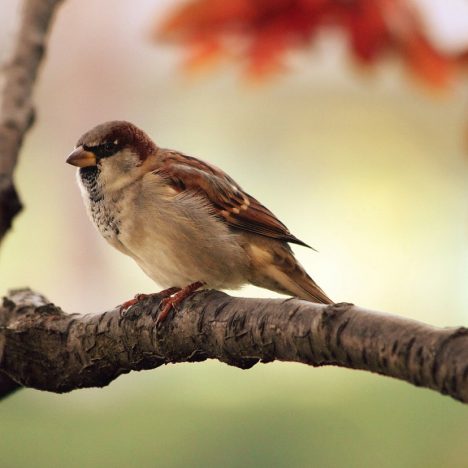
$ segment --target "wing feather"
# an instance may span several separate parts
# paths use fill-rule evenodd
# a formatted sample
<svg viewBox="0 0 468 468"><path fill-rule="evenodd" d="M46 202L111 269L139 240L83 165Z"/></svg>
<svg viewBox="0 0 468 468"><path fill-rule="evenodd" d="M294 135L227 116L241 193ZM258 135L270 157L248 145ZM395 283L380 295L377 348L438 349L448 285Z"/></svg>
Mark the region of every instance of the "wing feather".
<svg viewBox="0 0 468 468"><path fill-rule="evenodd" d="M205 196L212 206L217 215L232 227L255 233L259 235L301 245L312 248L289 232L286 226L270 211L253 197L243 191L235 181L218 168L195 158L171 150L160 150L159 158L159 167L153 171L166 179L177 192L193 191Z"/></svg>

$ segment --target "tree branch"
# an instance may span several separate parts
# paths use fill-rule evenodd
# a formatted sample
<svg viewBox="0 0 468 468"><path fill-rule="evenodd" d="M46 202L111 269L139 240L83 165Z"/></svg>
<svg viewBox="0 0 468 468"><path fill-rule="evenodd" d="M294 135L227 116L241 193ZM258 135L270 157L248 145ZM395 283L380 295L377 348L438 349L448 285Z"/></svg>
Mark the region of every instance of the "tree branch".
<svg viewBox="0 0 468 468"><path fill-rule="evenodd" d="M158 327L155 319L158 313L159 298L154 296L134 306L122 315L117 308L97 315L67 314L30 289L10 293L0 309L0 369L22 385L59 393L81 388L105 386L120 375L135 370L155 368L168 363L199 361L214 358L231 365L246 369L261 361L294 361L315 366L332 365L365 370L393 377L447 394L460 401L468 402L468 328L437 328L404 318L370 311L345 303L328 306L292 299L284 300L235 298L216 291L202 291L186 301L180 310Z"/></svg>
<svg viewBox="0 0 468 468"><path fill-rule="evenodd" d="M48 30L57 7L63 0L25 0L23 6L19 28L10 59L3 66L4 83L0 103L0 243L11 226L14 218L23 208L13 181L13 175L24 136L32 125L34 120L34 109L32 101L32 94L39 67L44 56ZM7 376L0 372L0 398L14 391L19 386Z"/></svg>
<svg viewBox="0 0 468 468"><path fill-rule="evenodd" d="M47 34L54 12L62 0L26 0L23 6L22 15L19 29L11 57L4 67L4 84L0 107L0 241L10 228L14 217L18 214L22 206L13 182L13 173L24 136L34 121L34 108L32 102L32 93L38 70L44 55Z"/></svg>

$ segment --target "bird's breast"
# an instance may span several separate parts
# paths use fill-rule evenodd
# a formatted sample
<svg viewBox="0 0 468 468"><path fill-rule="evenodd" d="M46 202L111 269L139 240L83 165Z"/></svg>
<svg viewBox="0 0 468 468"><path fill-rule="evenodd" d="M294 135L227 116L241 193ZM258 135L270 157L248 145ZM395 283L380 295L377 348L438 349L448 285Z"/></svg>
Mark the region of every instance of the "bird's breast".
<svg viewBox="0 0 468 468"><path fill-rule="evenodd" d="M90 201L90 213L93 220L103 237L110 242L118 239L120 232L121 221L120 216L121 211L117 203L112 201L107 200L103 197L100 201Z"/></svg>
<svg viewBox="0 0 468 468"><path fill-rule="evenodd" d="M103 237L112 245L120 250L125 251L119 240L121 229L122 219L121 194L116 194L112 195L106 194L99 180L99 173L97 167L81 168L79 172L79 183L88 213L97 228Z"/></svg>

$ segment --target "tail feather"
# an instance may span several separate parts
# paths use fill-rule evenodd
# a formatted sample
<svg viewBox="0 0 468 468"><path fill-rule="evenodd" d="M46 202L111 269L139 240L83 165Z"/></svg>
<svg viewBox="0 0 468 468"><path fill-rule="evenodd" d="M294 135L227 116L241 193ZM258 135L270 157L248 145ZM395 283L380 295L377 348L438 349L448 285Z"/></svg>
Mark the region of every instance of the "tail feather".
<svg viewBox="0 0 468 468"><path fill-rule="evenodd" d="M313 302L321 303L326 304L332 304L334 303L326 294L315 282L304 270L302 275L295 275L291 278L298 287L302 290L302 294L296 294L299 298Z"/></svg>
<svg viewBox="0 0 468 468"><path fill-rule="evenodd" d="M270 265L266 270L267 276L275 283L265 284L257 284L264 287L308 301L317 303L330 304L335 304L305 271L298 262L295 262L294 268L286 270L280 268L276 265Z"/></svg>
<svg viewBox="0 0 468 468"><path fill-rule="evenodd" d="M250 280L252 284L305 300L318 303L329 304L334 303L307 273L294 256L292 251L287 244L270 241L268 245L250 244L250 255L255 267L252 271L253 274Z"/></svg>

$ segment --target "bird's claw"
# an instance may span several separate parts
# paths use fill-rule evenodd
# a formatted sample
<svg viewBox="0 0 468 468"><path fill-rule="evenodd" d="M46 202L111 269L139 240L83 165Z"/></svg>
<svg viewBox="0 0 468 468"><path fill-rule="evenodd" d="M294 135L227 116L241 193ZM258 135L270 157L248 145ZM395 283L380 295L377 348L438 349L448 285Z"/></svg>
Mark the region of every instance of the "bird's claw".
<svg viewBox="0 0 468 468"><path fill-rule="evenodd" d="M126 312L129 308L148 297L148 295L146 294L136 294L133 299L128 300L118 306L121 313Z"/></svg>
<svg viewBox="0 0 468 468"><path fill-rule="evenodd" d="M126 301L118 306L121 313L126 312L129 308L146 299L152 296L156 296L160 299L168 298L172 295L180 291L181 288L176 287L172 287L161 291L157 293L149 294L136 294L133 299Z"/></svg>
<svg viewBox="0 0 468 468"><path fill-rule="evenodd" d="M163 299L161 302L162 309L156 321L157 325L161 324L166 318L171 310L172 309L176 309L176 307L186 299L192 295L196 290L202 287L205 283L201 281L196 282L192 283L181 289L173 295L171 295Z"/></svg>

